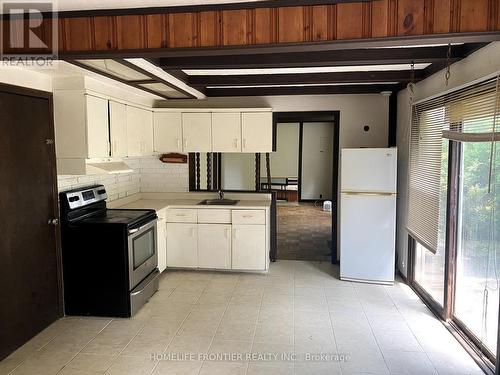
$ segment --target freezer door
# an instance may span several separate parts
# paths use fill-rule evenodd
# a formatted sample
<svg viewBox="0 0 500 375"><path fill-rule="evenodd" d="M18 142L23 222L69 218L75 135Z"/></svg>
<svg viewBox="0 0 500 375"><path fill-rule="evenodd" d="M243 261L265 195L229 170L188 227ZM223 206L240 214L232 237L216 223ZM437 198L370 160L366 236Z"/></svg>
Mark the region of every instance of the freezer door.
<svg viewBox="0 0 500 375"><path fill-rule="evenodd" d="M341 153L341 192L387 192L396 193L397 158L397 148L386 148L372 149L343 149Z"/></svg>
<svg viewBox="0 0 500 375"><path fill-rule="evenodd" d="M395 229L396 195L374 195L352 194L341 194L340 225L340 275L342 279L356 280L370 282L390 283L394 282L395 256Z"/></svg>

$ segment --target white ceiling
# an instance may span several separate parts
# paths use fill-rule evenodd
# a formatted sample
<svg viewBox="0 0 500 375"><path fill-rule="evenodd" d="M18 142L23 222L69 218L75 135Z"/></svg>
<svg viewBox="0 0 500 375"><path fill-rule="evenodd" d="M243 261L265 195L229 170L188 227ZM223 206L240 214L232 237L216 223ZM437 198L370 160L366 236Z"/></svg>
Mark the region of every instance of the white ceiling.
<svg viewBox="0 0 500 375"><path fill-rule="evenodd" d="M159 7L177 6L198 5L247 2L248 1L262 1L260 0L105 0L107 1L99 0L56 0L55 2L56 8L60 11L90 10L105 9L136 8Z"/></svg>

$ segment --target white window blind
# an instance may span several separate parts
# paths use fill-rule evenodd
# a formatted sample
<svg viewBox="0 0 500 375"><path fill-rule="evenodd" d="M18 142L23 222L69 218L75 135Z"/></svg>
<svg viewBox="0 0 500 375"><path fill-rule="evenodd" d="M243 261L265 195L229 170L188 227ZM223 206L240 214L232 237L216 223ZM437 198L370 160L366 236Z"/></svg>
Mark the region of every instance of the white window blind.
<svg viewBox="0 0 500 375"><path fill-rule="evenodd" d="M413 111L410 148L410 165L408 207L408 229L411 235L419 242L434 253L437 251L439 238L440 208L443 207L442 201L447 195L442 193L441 174L442 168L443 142L442 135L443 129L447 129L445 105L443 98L439 98L421 104L415 105Z"/></svg>
<svg viewBox="0 0 500 375"><path fill-rule="evenodd" d="M446 197L447 145L448 139L463 142L475 141L492 142L500 140L498 121L499 91L499 77L414 105L412 118L410 148L410 164L408 206L408 220L407 227L410 234L419 242L435 254L439 245L439 241L444 241L443 227L446 203Z"/></svg>

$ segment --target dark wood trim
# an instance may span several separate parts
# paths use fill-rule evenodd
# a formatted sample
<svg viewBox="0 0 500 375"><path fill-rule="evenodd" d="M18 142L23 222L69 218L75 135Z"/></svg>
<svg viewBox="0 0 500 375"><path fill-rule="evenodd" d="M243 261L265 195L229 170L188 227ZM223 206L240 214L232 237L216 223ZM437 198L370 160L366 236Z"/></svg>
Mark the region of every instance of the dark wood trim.
<svg viewBox="0 0 500 375"><path fill-rule="evenodd" d="M189 191L195 191L196 189L196 173L195 169L196 159L195 153L189 153L188 155L189 163L188 161L189 175Z"/></svg>
<svg viewBox="0 0 500 375"><path fill-rule="evenodd" d="M297 196L298 202L302 202L301 190L302 192L302 168L303 146L303 124L301 121L299 124L299 140L298 161L298 198ZM276 123L276 127L277 129L277 125Z"/></svg>
<svg viewBox="0 0 500 375"><path fill-rule="evenodd" d="M266 165L266 177L268 190L271 191L272 183L271 173L270 164L270 155L268 151L265 155Z"/></svg>
<svg viewBox="0 0 500 375"><path fill-rule="evenodd" d="M0 83L0 91L20 95L34 97L42 98L52 100L53 96L51 92L18 86L2 83Z"/></svg>
<svg viewBox="0 0 500 375"><path fill-rule="evenodd" d="M275 262L277 258L277 199L277 195L276 191L271 191L272 197L270 212L271 219L270 226L271 234L270 255L270 261Z"/></svg>
<svg viewBox="0 0 500 375"><path fill-rule="evenodd" d="M198 151L196 154L195 152L196 158L196 190L200 191L200 154Z"/></svg>
<svg viewBox="0 0 500 375"><path fill-rule="evenodd" d="M143 58L158 62L164 69L191 69L230 68L266 67L303 66L368 65L375 64L432 62L443 61L443 54L430 51L443 48L442 44L455 43L467 44L474 43L488 43L500 40L500 32L476 32L395 37L389 37L327 41L323 42L309 42L236 46L201 47L179 48L160 48L117 50L77 51L60 51L59 56L62 60L117 58ZM354 56L337 61L336 56L346 50L358 50L366 52L366 48L370 48L370 54L360 52L358 61ZM422 53L411 56L411 52L404 51L419 48ZM457 44L452 50L460 52L464 48ZM396 55L392 54L392 59L387 56L392 48L395 53L400 50ZM414 45L434 45L438 46L429 47L410 47ZM377 54L370 58L372 52L378 50ZM279 57L283 54L287 54L286 58ZM461 56L455 57L453 51L452 60ZM428 49L428 56L424 50Z"/></svg>
<svg viewBox="0 0 500 375"><path fill-rule="evenodd" d="M456 325L456 330L461 334L461 338L466 342L467 346L469 346L469 354L474 353L478 358L484 365L484 360L487 360L491 368L495 362L494 354L489 351L484 345L481 345L481 342L471 330L467 326L467 325L458 318L454 316L450 321L450 324ZM480 363L476 361L478 364Z"/></svg>
<svg viewBox="0 0 500 375"><path fill-rule="evenodd" d="M206 95L210 97L254 96L267 96L290 95L314 95L337 94L368 94L379 93L383 91L396 91L399 86L398 84L391 85L369 84L364 84L362 85L343 85L321 86L284 86L266 87L262 86L258 87L238 88L224 88L226 87L210 88L206 88Z"/></svg>
<svg viewBox="0 0 500 375"><path fill-rule="evenodd" d="M454 301L456 269L457 239L458 229L458 214L459 194L461 155L461 145L457 142L449 141L448 162L448 183L446 216L447 218L445 248L445 266L444 275L445 279L444 302L444 320L451 319L453 315L454 305Z"/></svg>
<svg viewBox="0 0 500 375"><path fill-rule="evenodd" d="M346 83L361 83L372 82L376 83L393 82L410 82L412 78L408 71L403 70L401 71L383 71L353 72L315 73L270 74L266 75L259 75L255 74L247 75L198 75L188 76L188 84L195 87L216 86L249 85L309 84ZM423 77L423 70L417 70L415 73L415 81L420 81Z"/></svg>
<svg viewBox="0 0 500 375"><path fill-rule="evenodd" d="M258 191L262 189L260 189L261 169L261 155L260 153L256 153L255 156L255 191Z"/></svg>
<svg viewBox="0 0 500 375"><path fill-rule="evenodd" d="M395 147L397 144L397 91L393 91L389 98L389 121L388 126L389 124L388 133L388 147Z"/></svg>
<svg viewBox="0 0 500 375"><path fill-rule="evenodd" d="M218 153L218 161L217 159L218 170L219 172L217 178L217 189L223 189L222 182L222 153Z"/></svg>
<svg viewBox="0 0 500 375"><path fill-rule="evenodd" d="M206 152L206 160L207 176L207 180L206 187L207 185L207 190L211 190L213 189L212 180L212 153L208 152L207 154Z"/></svg>
<svg viewBox="0 0 500 375"><path fill-rule="evenodd" d="M197 5L174 6L152 7L128 8L95 9L91 10L62 11L51 13L43 13L44 17L52 17L56 15L60 18L69 18L82 17L139 15L162 14L202 12L229 10L254 9L265 8L274 8L302 6L319 5L372 2L374 0L282 0L278 1L272 0L262 0L260 1L236 2L205 4Z"/></svg>
<svg viewBox="0 0 500 375"><path fill-rule="evenodd" d="M419 47L397 48L392 45L376 47L374 42L371 48L369 41L366 47L362 47L364 43L358 47L354 44L350 46L338 41L333 41L326 44L311 44L302 44L292 47L288 45L284 46L279 45L262 47L244 47L236 48L220 47L216 49L201 49L165 50L162 57L157 60L159 65L165 69L203 69L256 68L326 66L367 65L394 64L426 63L446 62L447 47L440 46L434 47ZM452 51L451 61L454 62L462 58L465 52L463 46L453 46ZM365 48L370 48L369 54Z"/></svg>

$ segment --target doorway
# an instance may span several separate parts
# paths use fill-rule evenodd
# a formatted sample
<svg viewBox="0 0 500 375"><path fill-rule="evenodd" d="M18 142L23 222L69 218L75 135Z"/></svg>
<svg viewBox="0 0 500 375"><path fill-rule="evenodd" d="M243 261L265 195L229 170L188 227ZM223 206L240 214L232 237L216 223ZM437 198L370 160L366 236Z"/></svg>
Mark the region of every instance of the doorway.
<svg viewBox="0 0 500 375"><path fill-rule="evenodd" d="M0 361L57 319L62 316L62 308L59 239L59 231L57 225L58 212L57 199L57 183L52 106L52 94L40 91L0 84L0 113L2 113L2 136L0 142L2 153L0 160L0 171L3 181L0 185L0 210L3 216L0 240L0 256L2 267L0 274L2 307L0 311Z"/></svg>
<svg viewBox="0 0 500 375"><path fill-rule="evenodd" d="M274 114L274 124L276 151L271 157L271 188L277 192L277 259L320 261L337 263L336 249L337 233L337 202L339 139L339 112L280 112ZM324 201L329 201L332 211L323 211Z"/></svg>

